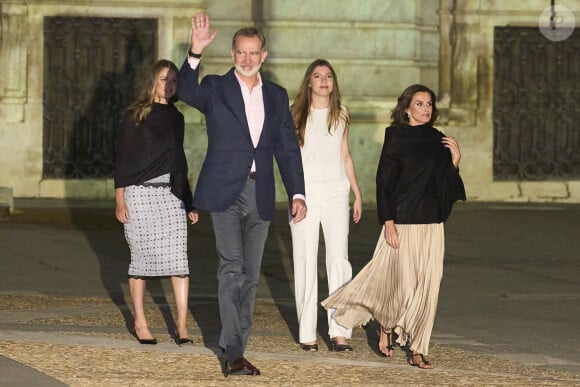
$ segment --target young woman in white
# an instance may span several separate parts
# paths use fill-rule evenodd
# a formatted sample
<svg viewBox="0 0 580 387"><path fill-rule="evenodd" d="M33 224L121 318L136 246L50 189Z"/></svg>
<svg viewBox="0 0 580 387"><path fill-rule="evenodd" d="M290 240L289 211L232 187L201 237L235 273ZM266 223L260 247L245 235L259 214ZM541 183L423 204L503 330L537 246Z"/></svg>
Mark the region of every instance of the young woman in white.
<svg viewBox="0 0 580 387"><path fill-rule="evenodd" d="M333 292L351 279L353 271L348 260L349 206L351 189L354 195L352 219L356 223L360 220L362 213L362 199L348 145L349 113L348 109L341 105L339 88L335 71L327 60L317 59L308 66L302 82L291 109L302 154L308 215L301 223L290 223L292 235L296 305L299 324L299 341L302 349L309 351L318 351L316 331L317 327L318 295L318 263L319 230L322 225L326 252L326 263L329 293ZM353 350L346 340L350 338L352 331L337 324L332 317L333 311L329 309L328 316L330 350L340 352Z"/></svg>

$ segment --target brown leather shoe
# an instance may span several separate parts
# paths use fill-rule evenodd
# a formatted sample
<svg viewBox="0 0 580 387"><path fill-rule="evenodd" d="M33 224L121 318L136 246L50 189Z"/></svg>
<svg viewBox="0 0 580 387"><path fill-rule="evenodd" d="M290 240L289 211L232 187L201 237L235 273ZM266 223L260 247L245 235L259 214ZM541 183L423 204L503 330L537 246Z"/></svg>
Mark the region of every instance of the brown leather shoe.
<svg viewBox="0 0 580 387"><path fill-rule="evenodd" d="M230 364L226 362L226 371L227 375L244 375L255 376L260 375L259 369L252 365L248 360L243 357L239 357L235 362Z"/></svg>

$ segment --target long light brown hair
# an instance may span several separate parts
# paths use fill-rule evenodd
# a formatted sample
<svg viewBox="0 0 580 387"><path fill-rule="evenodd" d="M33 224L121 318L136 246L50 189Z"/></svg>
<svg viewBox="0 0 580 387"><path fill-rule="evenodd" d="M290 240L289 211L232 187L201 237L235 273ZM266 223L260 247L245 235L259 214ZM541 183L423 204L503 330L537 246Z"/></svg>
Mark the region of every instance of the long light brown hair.
<svg viewBox="0 0 580 387"><path fill-rule="evenodd" d="M131 113L136 125L136 126L142 123L147 117L151 110L156 97L156 87L159 74L162 70L168 68L174 71L176 75L179 73L178 69L174 63L165 59L160 59L151 68L148 75L142 84L140 91L136 100L128 109ZM179 99L176 92L175 95L168 100L169 103L174 103Z"/></svg>
<svg viewBox="0 0 580 387"><path fill-rule="evenodd" d="M323 59L316 59L307 68L300 86L291 108L292 117L294 121L295 130L300 146L304 146L304 139L307 120L309 115L312 98L312 90L310 86L310 79L316 67L321 66L327 67L332 72L334 84L333 90L330 94L328 124L328 131L331 132L332 128L337 126L343 120L348 126L348 117L341 107L341 95L339 89L338 81L335 70L327 60Z"/></svg>

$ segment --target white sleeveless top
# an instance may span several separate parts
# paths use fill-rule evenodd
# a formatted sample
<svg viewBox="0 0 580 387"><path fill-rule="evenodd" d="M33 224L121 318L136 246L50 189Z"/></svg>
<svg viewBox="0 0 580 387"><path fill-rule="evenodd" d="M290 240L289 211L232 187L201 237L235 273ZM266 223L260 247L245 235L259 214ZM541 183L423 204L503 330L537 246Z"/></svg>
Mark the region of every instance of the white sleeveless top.
<svg viewBox="0 0 580 387"><path fill-rule="evenodd" d="M305 131L304 144L301 150L305 180L306 184L344 184L349 187L348 179L346 175L343 156L341 148L342 140L345 128L345 124L342 120L339 125L328 131L328 117L329 109L317 109L311 108Z"/></svg>

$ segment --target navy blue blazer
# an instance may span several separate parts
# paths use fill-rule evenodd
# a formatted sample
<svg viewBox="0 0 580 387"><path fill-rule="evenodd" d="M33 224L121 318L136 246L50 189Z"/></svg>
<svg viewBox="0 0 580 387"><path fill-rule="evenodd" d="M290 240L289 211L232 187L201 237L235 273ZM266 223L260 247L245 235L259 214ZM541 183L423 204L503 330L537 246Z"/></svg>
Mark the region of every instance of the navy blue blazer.
<svg viewBox="0 0 580 387"><path fill-rule="evenodd" d="M253 159L256 164L256 189L258 213L263 220L272 220L275 212L275 183L273 167L273 156L275 158L290 201L295 194L305 194L304 179L300 150L290 112L287 91L279 85L262 79L262 91L264 100L265 118L261 135L257 147L253 145L246 117L241 89L233 68L224 75L206 75L199 84L199 66L194 71L186 60L180 70L178 81L178 92L179 98L205 115L208 139L208 148L195 189L193 205L197 208L212 212L221 212L233 205L247 182Z"/></svg>

